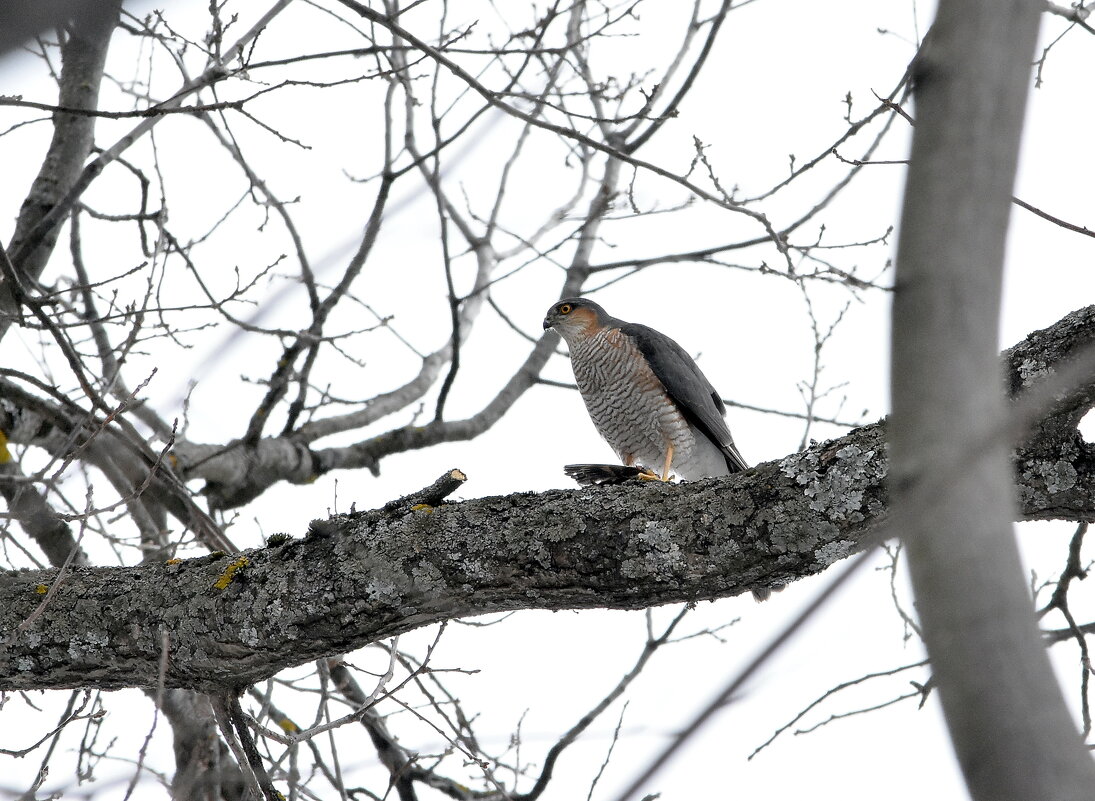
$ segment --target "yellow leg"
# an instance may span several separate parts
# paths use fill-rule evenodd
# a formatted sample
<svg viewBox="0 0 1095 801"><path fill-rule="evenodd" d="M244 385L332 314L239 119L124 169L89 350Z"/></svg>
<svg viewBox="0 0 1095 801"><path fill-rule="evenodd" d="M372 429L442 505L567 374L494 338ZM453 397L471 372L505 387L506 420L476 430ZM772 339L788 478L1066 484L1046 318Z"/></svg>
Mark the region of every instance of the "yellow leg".
<svg viewBox="0 0 1095 801"><path fill-rule="evenodd" d="M660 480L660 476L648 467L642 467L640 472L637 476L638 479L643 480ZM629 467L634 466L635 462L634 457L629 457L626 462Z"/></svg>
<svg viewBox="0 0 1095 801"><path fill-rule="evenodd" d="M662 474L661 479L664 483L670 481L670 470L674 453L674 448L672 443L667 443L667 451Z"/></svg>

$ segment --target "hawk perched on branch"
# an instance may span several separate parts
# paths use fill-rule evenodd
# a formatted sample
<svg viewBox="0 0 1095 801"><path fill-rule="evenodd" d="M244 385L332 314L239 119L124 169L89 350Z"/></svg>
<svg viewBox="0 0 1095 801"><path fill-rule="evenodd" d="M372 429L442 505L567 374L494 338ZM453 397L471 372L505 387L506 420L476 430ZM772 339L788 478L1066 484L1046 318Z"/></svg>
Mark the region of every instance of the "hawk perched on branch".
<svg viewBox="0 0 1095 801"><path fill-rule="evenodd" d="M568 344L575 379L595 427L630 470L608 465L571 465L566 471L582 483L601 483L635 476L644 467L646 476L669 480L672 470L686 481L744 471L748 466L735 445L725 420L725 407L717 392L685 350L669 337L649 327L616 319L594 302L581 298L566 298L552 305L543 322L544 329L554 328Z"/></svg>

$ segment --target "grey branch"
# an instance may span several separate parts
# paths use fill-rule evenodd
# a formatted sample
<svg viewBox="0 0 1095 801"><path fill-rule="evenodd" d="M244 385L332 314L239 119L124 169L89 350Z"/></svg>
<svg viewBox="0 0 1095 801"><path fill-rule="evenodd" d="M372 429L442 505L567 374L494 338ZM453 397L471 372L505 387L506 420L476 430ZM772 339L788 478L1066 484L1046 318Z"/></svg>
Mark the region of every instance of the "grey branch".
<svg viewBox="0 0 1095 801"><path fill-rule="evenodd" d="M442 620L513 609L641 608L659 604L724 597L817 573L862 548L886 512L887 461L884 425L877 423L735 476L678 485L649 484L492 497L426 508L371 511L330 517L305 537L232 556L206 556L175 563L120 567L72 567L43 609L38 611L57 571L10 572L0 577L0 689L153 687L159 678L161 630L172 632L166 685L215 692L240 688L286 668ZM1019 453L1017 467L1022 518L1095 520L1095 448L1061 421L1074 421L1095 404L1095 381L1064 398ZM1031 336L1005 354L1013 388L1034 383L1095 343L1095 309L1092 305ZM33 623L12 634L32 614Z"/></svg>

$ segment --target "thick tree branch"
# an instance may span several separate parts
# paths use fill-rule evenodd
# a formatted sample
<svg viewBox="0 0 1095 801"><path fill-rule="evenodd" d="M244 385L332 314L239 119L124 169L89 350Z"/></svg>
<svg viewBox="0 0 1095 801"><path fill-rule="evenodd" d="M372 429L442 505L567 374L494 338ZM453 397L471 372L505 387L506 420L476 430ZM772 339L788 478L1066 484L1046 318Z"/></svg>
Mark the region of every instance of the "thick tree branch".
<svg viewBox="0 0 1095 801"><path fill-rule="evenodd" d="M285 668L445 619L519 608L640 608L656 604L723 597L816 573L861 548L887 509L883 485L887 468L883 425L875 424L737 476L679 485L650 484L486 498L442 506L341 515L315 524L307 537L236 556L207 556L176 563L120 568L72 567L43 610L36 612L57 572L31 571L0 575L0 689L154 686L158 678L162 628L172 631L167 686L213 691L242 687ZM1095 519L1095 448L1072 431L1053 442L1046 438L1054 426L1044 426L1017 463L1023 518ZM1040 351L1046 371L1095 340L1095 306L1073 314L1008 352L1013 374ZM1051 416L1073 418L1095 398L1095 380L1084 392L1071 394ZM34 613L36 620L14 635L16 628Z"/></svg>
<svg viewBox="0 0 1095 801"><path fill-rule="evenodd" d="M792 457L791 464L767 463L742 480L709 481L680 486L648 485L491 498L388 515L378 512L339 516L313 526L311 536L236 557L203 557L172 565L73 569L32 624L0 646L0 687L85 686L118 687L157 681L159 629L172 630L167 684L209 691L246 685L286 667L443 619L517 608L639 608L660 603L732 595L776 575L783 578L816 572L852 551L882 509L883 450L879 439L868 454L852 443L840 455L815 452ZM1 630L9 632L38 609L54 572L32 571L0 576ZM873 475L874 492L851 505L845 496L806 495L796 479L813 473L824 461L830 474Z"/></svg>

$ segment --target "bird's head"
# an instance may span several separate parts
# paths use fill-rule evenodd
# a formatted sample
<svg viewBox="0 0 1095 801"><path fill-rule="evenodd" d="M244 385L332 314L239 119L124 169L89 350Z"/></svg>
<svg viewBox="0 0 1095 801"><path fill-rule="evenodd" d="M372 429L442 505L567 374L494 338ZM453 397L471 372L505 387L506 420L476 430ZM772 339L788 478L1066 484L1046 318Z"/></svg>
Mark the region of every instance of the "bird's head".
<svg viewBox="0 0 1095 801"><path fill-rule="evenodd" d="M554 328L566 341L591 335L603 327L608 315L598 304L583 298L566 298L555 303L548 311L543 322L544 329Z"/></svg>

